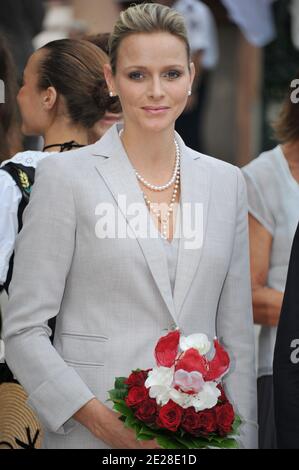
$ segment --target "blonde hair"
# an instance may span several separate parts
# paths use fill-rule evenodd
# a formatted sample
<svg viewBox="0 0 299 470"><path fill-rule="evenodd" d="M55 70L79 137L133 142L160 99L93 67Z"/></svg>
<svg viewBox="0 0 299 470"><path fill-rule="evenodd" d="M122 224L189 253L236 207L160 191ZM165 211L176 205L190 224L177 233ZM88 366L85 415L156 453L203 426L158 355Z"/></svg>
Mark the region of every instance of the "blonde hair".
<svg viewBox="0 0 299 470"><path fill-rule="evenodd" d="M169 7L154 3L144 3L146 4L135 5L130 7L121 13L118 20L115 25L109 41L109 53L112 72L115 76L116 71L117 53L122 40L131 34L142 33L167 32L179 38L185 43L188 61L190 63L190 48L184 18L177 12Z"/></svg>

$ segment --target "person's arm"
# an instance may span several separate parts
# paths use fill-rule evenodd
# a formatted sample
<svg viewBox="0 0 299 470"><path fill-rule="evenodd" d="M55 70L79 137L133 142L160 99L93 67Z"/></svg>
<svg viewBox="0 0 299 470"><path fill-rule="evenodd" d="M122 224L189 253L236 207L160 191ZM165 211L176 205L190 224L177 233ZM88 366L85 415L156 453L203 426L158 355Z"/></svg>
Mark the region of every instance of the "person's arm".
<svg viewBox="0 0 299 470"><path fill-rule="evenodd" d="M231 255L230 265L224 283L218 306L217 319L217 336L229 353L231 361L230 370L224 379L225 388L232 403L242 420L240 440L243 447L248 448L257 448L257 408L254 339L249 261L248 230L247 202L245 182L240 170L236 169L238 189L236 196L236 213L234 242Z"/></svg>
<svg viewBox="0 0 299 470"><path fill-rule="evenodd" d="M28 403L37 413L40 419L49 430L62 434L67 433L76 425L76 420L85 426L97 437L104 440L107 444L116 447L141 447L129 430L118 419L116 414L99 402L75 370L66 363L51 343L49 338L51 331L48 325L48 320L58 315L74 253L76 232L76 211L69 173L60 157L52 157L43 160L39 163L29 205L26 209L22 231L17 239L13 278L10 287L10 295L8 305L4 312L3 333L7 363L29 395ZM154 442L146 442L143 448L152 448Z"/></svg>
<svg viewBox="0 0 299 470"><path fill-rule="evenodd" d="M283 303L278 328L274 356L273 374L274 386L274 398L277 439L278 448L294 448L299 449L299 287L299 225L295 236L292 249Z"/></svg>
<svg viewBox="0 0 299 470"><path fill-rule="evenodd" d="M283 293L268 287L267 283L273 237L265 227L255 218L249 213L249 228L250 250L251 279L252 285L253 309L255 324L271 326L277 326L279 318L283 297Z"/></svg>
<svg viewBox="0 0 299 470"><path fill-rule="evenodd" d="M74 419L81 423L83 425L94 435L101 440L109 444L112 448L125 449L123 448L136 449L158 449L159 447L155 440L147 441L137 441L133 430L125 428L123 422L118 419L118 414L112 411L96 399L92 399L77 412L74 415Z"/></svg>
<svg viewBox="0 0 299 470"><path fill-rule="evenodd" d="M6 280L11 256L13 254L15 242L18 231L18 209L21 198L22 197L21 192L12 178L6 171L0 169L0 286L3 286Z"/></svg>

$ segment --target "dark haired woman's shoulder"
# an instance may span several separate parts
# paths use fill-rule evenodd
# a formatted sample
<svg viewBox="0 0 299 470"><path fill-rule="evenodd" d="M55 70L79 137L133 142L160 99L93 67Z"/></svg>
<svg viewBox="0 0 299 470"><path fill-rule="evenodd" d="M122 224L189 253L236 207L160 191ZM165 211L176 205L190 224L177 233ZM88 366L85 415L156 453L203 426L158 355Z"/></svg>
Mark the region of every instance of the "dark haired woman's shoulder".
<svg viewBox="0 0 299 470"><path fill-rule="evenodd" d="M89 165L93 156L94 148L94 144L83 147L60 153L56 153L46 157L39 163L38 168L39 172L41 171L39 170L62 174L72 174L77 173L83 170L86 165Z"/></svg>

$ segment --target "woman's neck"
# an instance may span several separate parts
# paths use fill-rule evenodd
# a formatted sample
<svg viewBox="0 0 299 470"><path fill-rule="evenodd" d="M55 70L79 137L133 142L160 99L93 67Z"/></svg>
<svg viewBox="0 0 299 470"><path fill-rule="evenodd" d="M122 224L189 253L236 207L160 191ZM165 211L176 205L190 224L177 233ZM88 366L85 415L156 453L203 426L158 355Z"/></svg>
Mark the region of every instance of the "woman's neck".
<svg viewBox="0 0 299 470"><path fill-rule="evenodd" d="M282 145L282 150L286 159L290 165L299 165L299 141L294 141L292 142L288 142Z"/></svg>
<svg viewBox="0 0 299 470"><path fill-rule="evenodd" d="M134 168L141 172L151 173L167 171L172 167L175 161L174 130L162 133L144 132L138 132L125 128L121 135L121 139L130 160Z"/></svg>
<svg viewBox="0 0 299 470"><path fill-rule="evenodd" d="M60 146L52 147L52 145L58 144L62 144L67 142L74 141L78 144L86 146L88 143L88 132L85 128L73 126L65 126L61 125L55 125L50 128L45 132L44 139L44 147L51 145L51 151L60 150Z"/></svg>

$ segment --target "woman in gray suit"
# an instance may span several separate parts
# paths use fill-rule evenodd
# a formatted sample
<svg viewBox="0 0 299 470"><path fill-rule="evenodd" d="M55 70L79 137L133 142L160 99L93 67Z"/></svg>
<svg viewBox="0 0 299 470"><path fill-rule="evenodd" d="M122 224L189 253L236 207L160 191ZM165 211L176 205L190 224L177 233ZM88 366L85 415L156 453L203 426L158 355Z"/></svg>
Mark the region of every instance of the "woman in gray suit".
<svg viewBox="0 0 299 470"><path fill-rule="evenodd" d="M44 447L52 448L154 448L155 442L137 443L133 432L127 429L105 402L117 376L125 376L138 367L149 368L153 366L153 349L158 338L175 325L187 335L201 331L213 338L216 334L231 356L231 369L225 381L226 391L243 421L239 445L249 448L256 447L256 389L247 232L247 207L245 185L241 172L237 168L189 149L174 131L175 120L183 110L191 90L194 73L183 18L173 10L157 4L144 4L130 8L121 14L110 40L110 64L104 68L110 96L119 95L123 110L125 123L114 125L97 144L69 153L63 160L52 156L51 165L45 159L38 167L36 181L22 231L17 244L15 268L4 323L4 330L8 363L29 394L29 403L37 412L45 427ZM53 315L57 318L54 345L50 343L47 322ZM55 178L49 178L54 158L56 167Z"/></svg>

